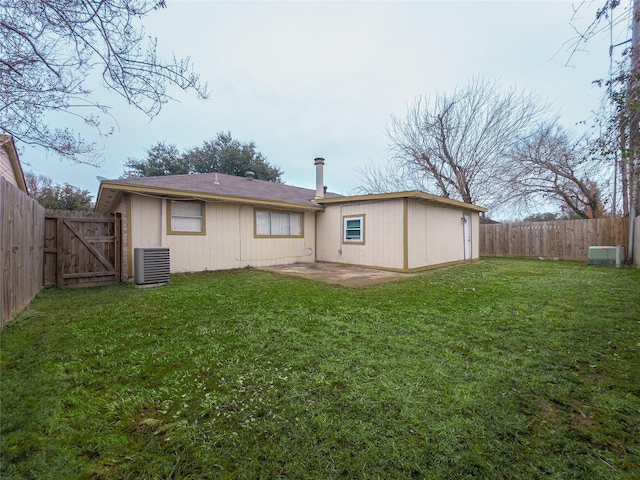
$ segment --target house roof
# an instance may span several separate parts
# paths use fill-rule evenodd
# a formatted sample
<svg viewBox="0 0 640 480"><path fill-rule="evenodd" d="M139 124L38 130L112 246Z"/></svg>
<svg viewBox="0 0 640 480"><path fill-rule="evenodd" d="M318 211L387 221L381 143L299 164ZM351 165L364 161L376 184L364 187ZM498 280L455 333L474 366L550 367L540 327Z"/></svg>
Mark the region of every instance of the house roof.
<svg viewBox="0 0 640 480"><path fill-rule="evenodd" d="M276 207L318 210L324 209L314 199L316 190L260 180L218 173L193 174L105 180L101 182L96 202L96 212L108 212L114 207L121 192L129 192L147 195L171 198L189 198L213 201L220 201L244 203ZM325 199L339 197L334 193L326 192Z"/></svg>
<svg viewBox="0 0 640 480"><path fill-rule="evenodd" d="M323 199L315 199L316 190L243 177L216 173L179 175L105 180L101 182L96 202L96 212L109 212L114 208L121 192L128 192L170 198L185 198L250 204L286 208L299 208L313 210L323 210L323 205L377 201L402 198L411 198L434 204L485 213L486 208L418 191L411 191L351 196L342 196L327 191Z"/></svg>
<svg viewBox="0 0 640 480"><path fill-rule="evenodd" d="M15 180L19 189L27 193L28 191L16 147L13 139L10 135L0 134L0 146L6 153L8 157L14 174Z"/></svg>
<svg viewBox="0 0 640 480"><path fill-rule="evenodd" d="M486 208L471 204L430 194L420 191L406 191L402 192L397 192L361 195L344 197L335 197L316 200L320 204L334 204L378 201L382 200L408 198L415 199L442 206L456 207L461 209L479 212L487 212Z"/></svg>

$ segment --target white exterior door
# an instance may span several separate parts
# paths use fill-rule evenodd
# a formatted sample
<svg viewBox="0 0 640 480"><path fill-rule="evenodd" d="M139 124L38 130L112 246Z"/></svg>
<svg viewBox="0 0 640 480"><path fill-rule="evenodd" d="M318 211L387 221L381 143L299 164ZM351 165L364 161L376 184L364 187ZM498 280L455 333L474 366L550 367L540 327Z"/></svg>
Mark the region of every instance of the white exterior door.
<svg viewBox="0 0 640 480"><path fill-rule="evenodd" d="M463 217L464 219L463 223L464 233L464 257L466 261L472 259L472 233L471 235L472 230L471 219L470 215L465 214Z"/></svg>

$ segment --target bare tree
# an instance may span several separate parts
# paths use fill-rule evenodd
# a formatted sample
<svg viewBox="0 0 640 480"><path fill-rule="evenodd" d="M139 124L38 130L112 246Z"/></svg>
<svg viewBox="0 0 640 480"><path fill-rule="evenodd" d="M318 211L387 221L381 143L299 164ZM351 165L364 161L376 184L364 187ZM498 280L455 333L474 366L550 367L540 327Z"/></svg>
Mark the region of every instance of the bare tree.
<svg viewBox="0 0 640 480"><path fill-rule="evenodd" d="M476 78L466 88L456 90L451 94L436 94L434 99L419 97L408 108L405 117L392 116L387 132L391 140L391 158L386 180L381 181L374 169L360 171L361 179L366 183L360 190L372 192L386 185L423 185L425 190L446 197L490 207L497 206L504 202L503 192L496 188L496 178L515 140L522 137L527 130L547 112L547 105L534 93L518 92L515 88L503 89L497 82Z"/></svg>
<svg viewBox="0 0 640 480"><path fill-rule="evenodd" d="M359 179L364 183L356 188L355 192L359 194L380 193L417 190L422 191L428 191L429 189L427 176L422 172L413 168L405 162L398 162L392 161L379 165L372 161L365 167L357 170Z"/></svg>
<svg viewBox="0 0 640 480"><path fill-rule="evenodd" d="M599 159L603 168L613 164L611 181L612 187L611 213L614 217L619 214L625 217L629 216L631 202L633 198L633 192L630 187L633 181L629 149L628 109L626 104L628 99L625 79L616 78L615 85L609 85L609 104L602 107L593 118L594 122L593 128L596 132L591 143L594 156Z"/></svg>
<svg viewBox="0 0 640 480"><path fill-rule="evenodd" d="M618 47L625 47L631 40L627 38L621 40L620 35L624 36L628 26L632 10L631 3L636 0L623 1L619 0L606 0L602 2L594 2L590 0L581 0L573 5L573 14L569 21L569 25L575 31L575 36L565 43L569 55L566 62L566 66L573 66L573 62L578 53L586 52L587 45L594 37L609 37L611 42L609 52L613 60L614 49ZM623 52L623 56L629 52Z"/></svg>
<svg viewBox="0 0 640 480"><path fill-rule="evenodd" d="M619 114L617 122L619 134L620 158L619 166L621 171L623 207L626 214L628 207L629 225L629 245L628 260L632 260L634 240L634 220L640 209L640 0L629 0L626 6L621 6L621 0L606 0L602 7L598 9L591 24L585 29L576 29L578 36L574 43L572 55L595 35L608 32L610 40L609 56L611 60L609 87L608 92L612 102L617 106ZM621 56L626 60L619 63L619 72L613 81L613 50L625 46ZM614 85L624 85L625 93L625 100L620 109L621 102L611 93ZM614 27L621 27L631 34L614 44L613 37ZM578 9L583 6L592 2L581 2Z"/></svg>
<svg viewBox="0 0 640 480"><path fill-rule="evenodd" d="M94 164L98 161L94 144L89 143L68 128L49 128L45 116L51 113L63 113L78 117L94 127L99 127L101 118L108 110L107 106L99 104L92 98L87 79L94 69L101 68L104 87L120 94L130 104L152 117L158 114L163 104L171 99L166 88L172 84L184 90L195 90L200 97L207 97L207 89L192 70L189 59L172 59L166 63L157 57L156 40L147 37L140 21L152 11L166 6L164 0L0 0L0 130L21 142L42 147L72 161Z"/></svg>
<svg viewBox="0 0 640 480"><path fill-rule="evenodd" d="M605 210L603 196L609 176L602 164L601 158L592 156L588 139L584 138L573 141L567 132L556 124L547 124L539 127L537 131L523 138L515 145L510 155L510 159L503 172L503 189L509 192L511 205L529 210L541 204L556 204L570 216L581 218L597 218L603 216Z"/></svg>

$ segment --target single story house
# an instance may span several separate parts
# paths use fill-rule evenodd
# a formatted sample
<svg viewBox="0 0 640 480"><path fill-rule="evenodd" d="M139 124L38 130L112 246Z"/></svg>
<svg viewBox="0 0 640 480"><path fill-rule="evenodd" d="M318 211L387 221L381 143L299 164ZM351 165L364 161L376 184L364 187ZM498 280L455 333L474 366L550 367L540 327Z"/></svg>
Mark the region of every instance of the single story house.
<svg viewBox="0 0 640 480"><path fill-rule="evenodd" d="M323 184L324 159L317 158L316 163L316 190L258 180L250 171L243 177L214 173L108 180L102 180L96 202L97 212L112 213L122 218L122 279L133 276L133 253L135 248L152 247L169 247L171 273L267 266L305 262L326 262L407 272L475 260L479 258L479 213L487 210L481 207L416 191L350 196L327 192Z"/></svg>

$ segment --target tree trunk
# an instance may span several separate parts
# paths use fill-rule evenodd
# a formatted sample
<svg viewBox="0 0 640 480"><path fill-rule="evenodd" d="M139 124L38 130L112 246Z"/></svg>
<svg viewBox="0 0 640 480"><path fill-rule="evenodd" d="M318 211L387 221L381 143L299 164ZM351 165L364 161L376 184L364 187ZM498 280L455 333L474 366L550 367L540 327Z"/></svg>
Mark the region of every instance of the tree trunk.
<svg viewBox="0 0 640 480"><path fill-rule="evenodd" d="M628 161L629 163L627 144L627 130L626 111L621 108L620 111L620 140L621 160L619 166L620 170L621 186L622 208L622 216L626 218L629 214L629 193L628 170Z"/></svg>
<svg viewBox="0 0 640 480"><path fill-rule="evenodd" d="M631 70L628 83L628 98L627 105L628 109L629 127L630 192L636 212L640 210L640 182L638 169L640 164L640 0L634 0L632 18L632 37L631 60Z"/></svg>

